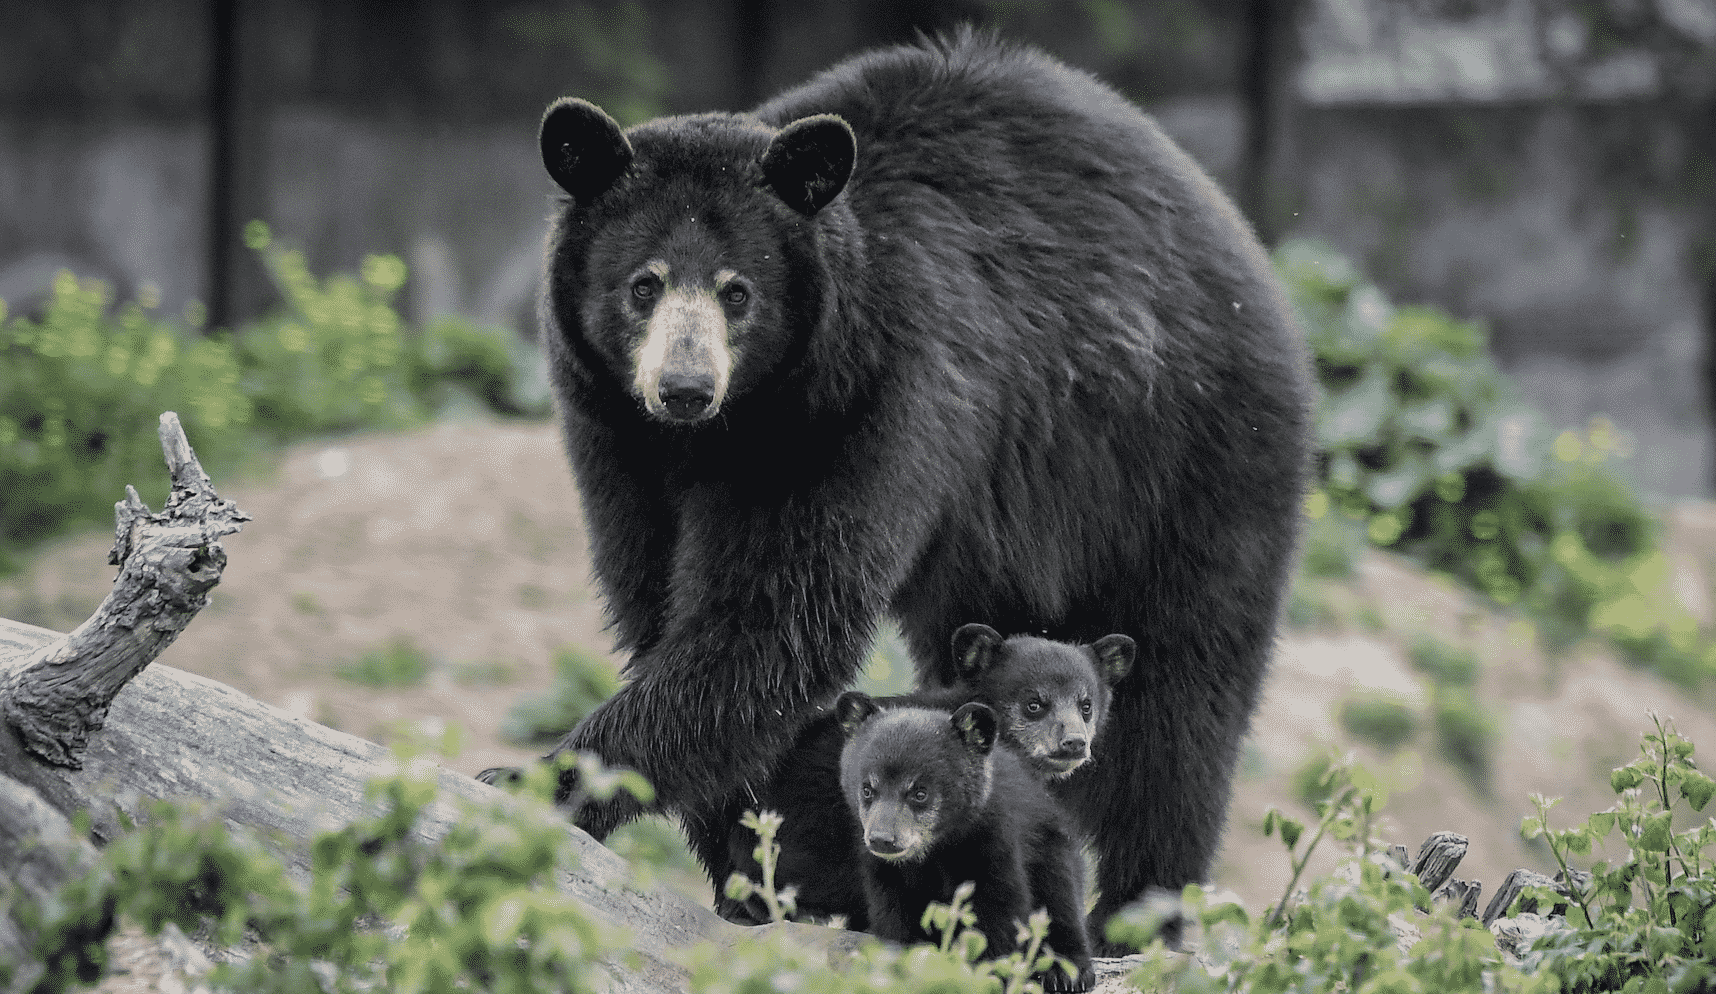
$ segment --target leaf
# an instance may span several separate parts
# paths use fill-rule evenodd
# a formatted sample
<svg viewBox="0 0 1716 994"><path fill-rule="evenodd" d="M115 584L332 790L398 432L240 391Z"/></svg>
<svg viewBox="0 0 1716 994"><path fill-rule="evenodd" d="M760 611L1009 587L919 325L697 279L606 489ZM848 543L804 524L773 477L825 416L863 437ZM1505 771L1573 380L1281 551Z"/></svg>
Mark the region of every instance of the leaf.
<svg viewBox="0 0 1716 994"><path fill-rule="evenodd" d="M1634 766L1630 765L1618 768L1612 771L1610 778L1611 788L1618 794L1637 786L1644 780L1643 774Z"/></svg>
<svg viewBox="0 0 1716 994"><path fill-rule="evenodd" d="M1280 818L1279 830L1282 840L1289 850L1295 848L1304 830L1304 824L1283 814Z"/></svg>
<svg viewBox="0 0 1716 994"><path fill-rule="evenodd" d="M1378 364L1367 369L1359 382L1339 393L1331 394L1323 407L1319 421L1319 437L1324 448L1332 449L1370 443L1382 437L1384 427L1394 408L1386 371Z"/></svg>
<svg viewBox="0 0 1716 994"><path fill-rule="evenodd" d="M1587 821L1592 841L1601 841L1612 831L1616 820L1616 814L1612 809L1603 812L1593 813Z"/></svg>
<svg viewBox="0 0 1716 994"><path fill-rule="evenodd" d="M1671 812L1663 812L1660 814L1648 817L1643 820L1637 847L1648 852L1667 852L1671 841Z"/></svg>
<svg viewBox="0 0 1716 994"><path fill-rule="evenodd" d="M1537 816L1527 816L1521 820L1520 832L1521 838L1527 840L1534 839L1542 835L1544 831L1544 823L1542 818Z"/></svg>
<svg viewBox="0 0 1716 994"><path fill-rule="evenodd" d="M1686 768L1683 773L1680 788L1681 793L1688 801L1694 811L1702 811L1716 793L1716 782L1698 770Z"/></svg>

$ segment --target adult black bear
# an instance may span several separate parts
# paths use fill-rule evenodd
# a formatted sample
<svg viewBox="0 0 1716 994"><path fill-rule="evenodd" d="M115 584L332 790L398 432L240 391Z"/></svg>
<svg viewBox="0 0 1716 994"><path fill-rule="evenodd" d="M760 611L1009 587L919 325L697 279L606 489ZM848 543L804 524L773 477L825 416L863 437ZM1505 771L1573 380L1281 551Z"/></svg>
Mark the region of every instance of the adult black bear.
<svg viewBox="0 0 1716 994"><path fill-rule="evenodd" d="M948 712L911 706L882 710L864 694L848 692L837 701L835 709L847 740L839 764L843 796L862 827L850 841L859 855L870 933L900 943L936 940L920 924L929 902L950 903L961 883L973 882L974 927L987 937L986 956L1003 956L1017 949L1016 930L1038 908L1047 910L1050 920L1046 941L1051 951L1073 963L1075 975L1056 967L1038 976L1047 991L1088 991L1095 980L1084 919L1083 861L1056 802L1015 752L996 748L999 718L986 705L972 702Z"/></svg>
<svg viewBox="0 0 1716 994"><path fill-rule="evenodd" d="M879 708L926 707L951 711L968 702L982 703L999 716L998 737L1041 782L1063 779L1087 761L1116 684L1129 673L1136 653L1133 639L1113 633L1088 646L1076 646L1022 634L1005 639L985 624L967 624L955 632L951 648L960 683L899 696L872 699ZM866 929L867 907L857 871L857 826L840 787L839 768L847 737L834 708L810 718L767 781L752 784L729 812L730 831L727 863L708 867L717 884L716 911L727 919L752 924L766 923L771 913L761 897L733 900L722 893L723 880L734 870L757 882L763 872L754 855L756 833L738 823L742 810L772 810L785 818L776 838L780 848L774 878L777 887L795 889L798 918L814 921L843 917L850 928Z"/></svg>
<svg viewBox="0 0 1716 994"><path fill-rule="evenodd" d="M1226 197L1146 116L1096 80L1035 51L965 31L948 40L860 55L746 114L711 113L652 121L625 131L593 104L563 99L547 111L540 136L546 167L567 194L548 236L542 334L590 537L593 564L631 681L560 743L644 773L708 867L722 858L729 803L766 778L809 711L851 684L884 612L898 620L926 686L957 681L943 647L966 620L1077 643L1121 631L1138 641L1138 663L1119 687L1092 762L1057 787L1100 857L1093 929L1151 885L1175 888L1205 876L1220 840L1232 771L1268 661L1295 545L1306 468L1311 387L1303 346L1266 255ZM585 803L574 818L598 837L641 812L634 800Z"/></svg>

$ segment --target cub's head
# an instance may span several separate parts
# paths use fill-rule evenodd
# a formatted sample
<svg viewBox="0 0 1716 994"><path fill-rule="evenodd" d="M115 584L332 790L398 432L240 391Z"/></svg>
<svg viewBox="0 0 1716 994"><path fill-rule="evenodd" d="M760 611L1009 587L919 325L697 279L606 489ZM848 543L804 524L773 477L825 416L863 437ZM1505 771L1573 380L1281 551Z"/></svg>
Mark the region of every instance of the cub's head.
<svg viewBox="0 0 1716 994"><path fill-rule="evenodd" d="M540 130L541 151L548 173L569 197L551 232L542 310L545 343L561 396L607 402L616 393L631 395L651 420L687 425L709 420L794 354L821 313L819 245L811 221L841 193L852 171L857 148L850 127L837 117L818 114L776 130L746 116L711 114L661 119L624 131L609 115L587 101L565 98L549 106Z"/></svg>
<svg viewBox="0 0 1716 994"><path fill-rule="evenodd" d="M991 755L996 740L997 720L993 711L981 703L967 703L953 712L911 707L880 709L869 696L851 691L836 701L836 713L847 739L841 758L841 783L846 800L860 822L864 847L872 856L890 862L917 862L929 854L940 842L958 835L988 802L993 776Z"/></svg>
<svg viewBox="0 0 1716 994"><path fill-rule="evenodd" d="M1068 776L1092 758L1091 751L1112 696L1112 688L1131 671L1137 650L1134 640L1122 634L1110 634L1089 645L1074 645L1021 634L1004 639L994 629L982 624L966 624L955 633L952 649L960 675L978 697L990 703L1001 715L1000 737L1021 756L1037 775L1054 780Z"/></svg>

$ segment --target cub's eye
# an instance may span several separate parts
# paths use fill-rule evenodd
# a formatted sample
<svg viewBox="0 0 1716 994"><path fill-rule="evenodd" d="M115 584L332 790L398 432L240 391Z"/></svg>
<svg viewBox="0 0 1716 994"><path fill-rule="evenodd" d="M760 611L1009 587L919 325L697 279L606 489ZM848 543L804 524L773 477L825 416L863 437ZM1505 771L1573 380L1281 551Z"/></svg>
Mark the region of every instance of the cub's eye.
<svg viewBox="0 0 1716 994"><path fill-rule="evenodd" d="M743 306L749 299L748 289L740 285L730 285L721 292L722 299L729 305L736 307Z"/></svg>
<svg viewBox="0 0 1716 994"><path fill-rule="evenodd" d="M915 803L922 803L926 802L928 798L928 794L925 788L919 787L910 793L910 799Z"/></svg>
<svg viewBox="0 0 1716 994"><path fill-rule="evenodd" d="M637 279L631 286L631 292L634 298L647 301L656 297L657 289L656 281L650 277Z"/></svg>
<svg viewBox="0 0 1716 994"><path fill-rule="evenodd" d="M860 794L861 800L867 803L873 800L874 794L873 788L868 784L861 785Z"/></svg>
<svg viewBox="0 0 1716 994"><path fill-rule="evenodd" d="M1040 715L1044 709L1042 702L1038 700L1032 700L1025 705L1024 710L1027 715L1034 717Z"/></svg>
<svg viewBox="0 0 1716 994"><path fill-rule="evenodd" d="M1089 700L1083 700L1080 705L1080 709L1083 716L1088 717L1092 714L1093 708L1093 703Z"/></svg>

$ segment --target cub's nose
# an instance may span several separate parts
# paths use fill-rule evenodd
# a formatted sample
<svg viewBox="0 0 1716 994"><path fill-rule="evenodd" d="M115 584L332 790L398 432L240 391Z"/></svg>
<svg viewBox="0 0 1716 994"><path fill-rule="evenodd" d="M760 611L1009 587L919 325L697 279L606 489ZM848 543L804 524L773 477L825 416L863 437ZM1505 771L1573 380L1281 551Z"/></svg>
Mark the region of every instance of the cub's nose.
<svg viewBox="0 0 1716 994"><path fill-rule="evenodd" d="M683 422L696 420L704 416L713 400L715 383L714 378L706 374L687 374L669 373L662 376L659 385L659 395L670 419Z"/></svg>
<svg viewBox="0 0 1716 994"><path fill-rule="evenodd" d="M879 856L887 856L896 855L903 851L903 847L892 836L873 835L866 836L866 845L870 852Z"/></svg>

